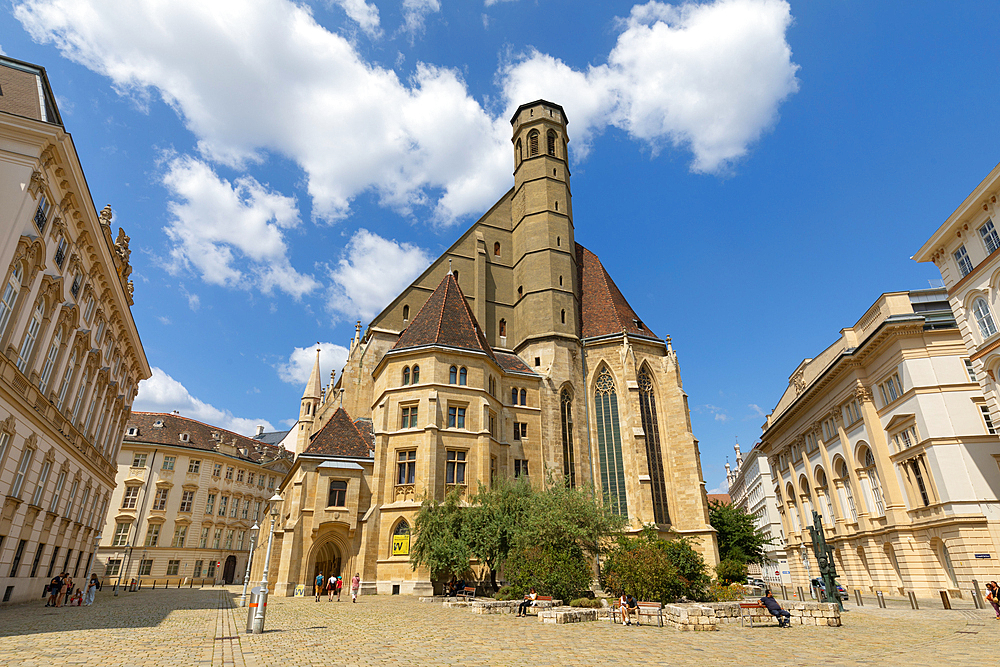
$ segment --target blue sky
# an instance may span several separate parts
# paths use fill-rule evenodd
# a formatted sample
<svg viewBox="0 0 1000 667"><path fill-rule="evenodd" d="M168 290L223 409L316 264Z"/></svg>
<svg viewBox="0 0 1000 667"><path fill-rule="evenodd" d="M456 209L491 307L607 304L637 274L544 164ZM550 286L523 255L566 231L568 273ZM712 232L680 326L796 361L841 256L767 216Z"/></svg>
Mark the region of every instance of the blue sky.
<svg viewBox="0 0 1000 667"><path fill-rule="evenodd" d="M671 335L678 352L709 489L719 489L735 437L748 449L799 362L825 348L884 291L927 287L938 272L908 259L999 160L997 59L990 47L993 3L793 2L731 0L694 4L506 0L384 0L104 2L96 0L28 0L2 4L0 47L6 55L45 66L99 208L108 202L131 239L136 321L155 377L141 388L135 409L172 411L247 433L258 423L278 429L294 419L317 340L324 344L324 375L340 364L357 318L366 322L512 184L508 118L515 105L541 96L563 105L569 118L576 239L597 253L642 319L660 336Z"/></svg>

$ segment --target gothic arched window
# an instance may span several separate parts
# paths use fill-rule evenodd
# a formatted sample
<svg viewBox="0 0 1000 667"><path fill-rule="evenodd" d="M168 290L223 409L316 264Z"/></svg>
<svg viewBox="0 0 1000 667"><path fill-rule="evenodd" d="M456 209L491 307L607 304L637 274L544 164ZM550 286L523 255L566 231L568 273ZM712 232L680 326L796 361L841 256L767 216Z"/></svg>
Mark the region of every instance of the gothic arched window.
<svg viewBox="0 0 1000 667"><path fill-rule="evenodd" d="M643 367L638 375L639 397L639 403L642 426L645 436L645 442L651 489L654 521L659 524L669 523L668 503L658 425L654 391L652 379L648 368Z"/></svg>
<svg viewBox="0 0 1000 667"><path fill-rule="evenodd" d="M506 337L507 333L506 332L506 322L504 318L499 321L499 337Z"/></svg>
<svg viewBox="0 0 1000 667"><path fill-rule="evenodd" d="M516 388L512 388L511 391L511 405L517 405L518 403L517 398L518 400L518 389Z"/></svg>
<svg viewBox="0 0 1000 667"><path fill-rule="evenodd" d="M458 385L467 385L467 369L464 367L462 367L459 372L459 380Z"/></svg>
<svg viewBox="0 0 1000 667"><path fill-rule="evenodd" d="M526 404L526 389L521 388L520 393L520 405L525 406Z"/></svg>
<svg viewBox="0 0 1000 667"><path fill-rule="evenodd" d="M407 365L403 370L402 375L402 384L405 386L410 383L410 369Z"/></svg>
<svg viewBox="0 0 1000 667"><path fill-rule="evenodd" d="M528 156L531 157L539 155L539 134L537 130L532 130L528 136Z"/></svg>
<svg viewBox="0 0 1000 667"><path fill-rule="evenodd" d="M614 380L609 370L605 367L599 372L595 388L595 404L601 484L605 501L613 512L627 517L627 499L625 485L619 415L617 404L617 396Z"/></svg>
<svg viewBox="0 0 1000 667"><path fill-rule="evenodd" d="M551 156L555 156L556 152L555 148L556 146L556 135L554 131L550 130L547 134L547 154Z"/></svg>
<svg viewBox="0 0 1000 667"><path fill-rule="evenodd" d="M499 242L495 242L494 245L494 254L497 258L501 256L501 245Z"/></svg>
<svg viewBox="0 0 1000 667"><path fill-rule="evenodd" d="M458 371L456 366L451 366L449 373L449 384L457 384L457 375Z"/></svg>
<svg viewBox="0 0 1000 667"><path fill-rule="evenodd" d="M412 384L416 385L419 381L419 371L420 373L419 365L414 365L412 369Z"/></svg>
<svg viewBox="0 0 1000 667"><path fill-rule="evenodd" d="M575 458L573 436L572 401L571 395L567 389L563 389L561 393L561 416L564 475L569 488L575 488Z"/></svg>

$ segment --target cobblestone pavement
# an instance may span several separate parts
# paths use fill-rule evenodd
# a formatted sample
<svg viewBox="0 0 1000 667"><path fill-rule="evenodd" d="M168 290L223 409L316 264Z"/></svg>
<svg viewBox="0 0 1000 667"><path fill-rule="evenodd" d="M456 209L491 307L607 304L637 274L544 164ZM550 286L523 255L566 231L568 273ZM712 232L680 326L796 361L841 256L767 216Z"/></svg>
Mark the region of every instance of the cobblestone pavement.
<svg viewBox="0 0 1000 667"><path fill-rule="evenodd" d="M0 608L0 664L30 667L37 665L190 665L248 667L311 665L603 665L886 665L997 665L995 650L1000 636L1000 624L990 611L967 609L943 610L928 599L917 612L894 603L887 609L848 606L843 628L797 626L785 631L772 626L754 628L725 625L719 632L683 633L667 628L612 626L608 621L555 626L507 615L481 616L408 597L361 597L358 603L315 601L311 598L270 598L265 634L245 635L246 609L237 606L240 588L226 589L145 590L113 597L108 589L99 594L95 607L45 608L43 602Z"/></svg>

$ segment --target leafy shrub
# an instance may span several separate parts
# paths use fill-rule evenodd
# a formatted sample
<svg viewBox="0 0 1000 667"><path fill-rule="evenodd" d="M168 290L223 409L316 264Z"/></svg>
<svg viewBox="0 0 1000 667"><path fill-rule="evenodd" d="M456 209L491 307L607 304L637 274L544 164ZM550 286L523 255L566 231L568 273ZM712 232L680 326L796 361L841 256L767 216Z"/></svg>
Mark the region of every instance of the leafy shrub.
<svg viewBox="0 0 1000 667"><path fill-rule="evenodd" d="M520 599L522 596L516 594L512 586L508 585L504 585L494 594L493 598L497 600L507 600Z"/></svg>
<svg viewBox="0 0 1000 667"><path fill-rule="evenodd" d="M729 602L742 600L745 596L745 591L743 586L738 583L728 585L724 585L714 581L708 589L708 597L710 601L719 602Z"/></svg>
<svg viewBox="0 0 1000 667"><path fill-rule="evenodd" d="M569 604L571 607L592 608L602 608L603 606L601 599L595 599L583 597L572 600Z"/></svg>
<svg viewBox="0 0 1000 667"><path fill-rule="evenodd" d="M552 547L535 546L513 552L507 561L504 570L507 580L516 597L522 596L533 587L539 595L550 595L556 599L567 600L578 597L581 592L588 589L592 578L590 567L581 549L575 546L559 549Z"/></svg>
<svg viewBox="0 0 1000 667"><path fill-rule="evenodd" d="M654 529L646 528L636 537L620 537L616 546L606 556L602 566L602 583L605 589L617 593L624 591L639 599L667 603L681 598L704 599L709 581L704 560L688 540L683 538L668 540L660 539Z"/></svg>
<svg viewBox="0 0 1000 667"><path fill-rule="evenodd" d="M719 581L723 584L743 583L746 579L747 573L747 568L746 564L738 560L732 559L724 559L715 567Z"/></svg>

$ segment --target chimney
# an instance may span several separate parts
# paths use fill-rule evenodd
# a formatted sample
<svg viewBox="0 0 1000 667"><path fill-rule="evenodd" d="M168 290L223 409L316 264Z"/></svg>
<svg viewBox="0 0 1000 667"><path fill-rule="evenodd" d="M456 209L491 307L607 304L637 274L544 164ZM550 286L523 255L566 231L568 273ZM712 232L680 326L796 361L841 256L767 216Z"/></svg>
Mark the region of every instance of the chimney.
<svg viewBox="0 0 1000 667"><path fill-rule="evenodd" d="M261 436L264 432L264 428L266 428L262 425L257 425L256 428L256 436Z"/></svg>

